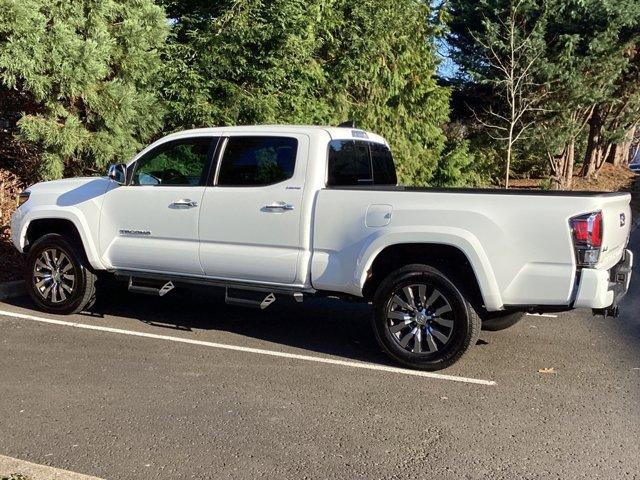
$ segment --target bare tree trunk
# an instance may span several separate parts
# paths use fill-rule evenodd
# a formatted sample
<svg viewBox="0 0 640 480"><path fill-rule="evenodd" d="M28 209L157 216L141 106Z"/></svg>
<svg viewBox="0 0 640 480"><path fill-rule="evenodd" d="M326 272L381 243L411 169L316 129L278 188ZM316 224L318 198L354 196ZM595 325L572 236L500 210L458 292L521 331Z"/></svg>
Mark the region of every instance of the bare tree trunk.
<svg viewBox="0 0 640 480"><path fill-rule="evenodd" d="M618 144L614 144L611 149L609 156L607 158L606 163L610 163L615 166L619 166L622 165L624 158L624 143L620 143Z"/></svg>
<svg viewBox="0 0 640 480"><path fill-rule="evenodd" d="M624 166L628 165L631 159L632 152L631 152L633 140L634 140L636 130L636 126L634 124L626 133L623 139L619 143L612 146L611 152L606 160L616 166Z"/></svg>
<svg viewBox="0 0 640 480"><path fill-rule="evenodd" d="M505 189L508 189L509 187L510 168L513 146L512 142L513 136L513 124L509 132L508 146L507 151L507 156L505 174Z"/></svg>
<svg viewBox="0 0 640 480"><path fill-rule="evenodd" d="M600 149L600 153L599 153L596 165L596 171L593 177L597 177L598 174L605 164L610 156L614 146L613 144L609 144L605 146L607 147L601 146Z"/></svg>
<svg viewBox="0 0 640 480"><path fill-rule="evenodd" d="M567 147L567 157L565 162L564 179L564 189L569 190L571 189L573 176L574 167L575 159L575 140L572 139Z"/></svg>
<svg viewBox="0 0 640 480"><path fill-rule="evenodd" d="M599 107L595 107L591 116L588 122L589 124L588 141L581 173L582 176L589 178L593 177L602 161L602 148L601 144L602 130L602 119L600 113Z"/></svg>
<svg viewBox="0 0 640 480"><path fill-rule="evenodd" d="M557 169L555 179L555 183L554 188L558 190L569 190L571 187L574 168L575 156L575 141L571 140L565 147L562 152L556 158Z"/></svg>

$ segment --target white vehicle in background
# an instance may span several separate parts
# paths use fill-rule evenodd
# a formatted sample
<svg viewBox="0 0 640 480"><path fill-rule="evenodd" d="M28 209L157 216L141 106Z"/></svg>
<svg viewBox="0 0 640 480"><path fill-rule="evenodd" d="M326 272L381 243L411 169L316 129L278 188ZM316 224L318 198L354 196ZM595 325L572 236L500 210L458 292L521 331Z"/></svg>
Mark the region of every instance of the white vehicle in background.
<svg viewBox="0 0 640 480"><path fill-rule="evenodd" d="M373 302L373 328L382 348L397 361L409 367L433 370L451 366L476 340L482 325L497 330L513 324L526 312L558 311L581 307L615 315L619 298L628 290L633 254L626 249L631 223L628 193L603 193L417 188L399 187L388 143L376 134L352 128L299 126L251 126L199 129L172 134L152 144L126 164L111 166L107 178L74 178L36 184L20 195L20 206L12 218L13 243L27 258L26 280L31 297L43 311L69 314L91 306L98 274L109 273L128 281L130 290L162 296L176 286L199 284L225 288L227 302L265 308L279 296L289 295L300 301L307 295L330 295Z"/></svg>

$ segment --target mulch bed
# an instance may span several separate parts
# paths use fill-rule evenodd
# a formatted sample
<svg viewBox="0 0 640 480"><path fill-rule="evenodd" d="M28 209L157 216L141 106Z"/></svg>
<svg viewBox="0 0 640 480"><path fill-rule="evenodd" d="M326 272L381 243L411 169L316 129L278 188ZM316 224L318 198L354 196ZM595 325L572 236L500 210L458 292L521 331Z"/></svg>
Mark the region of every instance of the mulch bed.
<svg viewBox="0 0 640 480"><path fill-rule="evenodd" d="M20 191L24 188L24 184L17 176L4 169L0 169L0 282L21 279L23 268L23 258L12 245L10 237L10 217L16 206L16 197Z"/></svg>

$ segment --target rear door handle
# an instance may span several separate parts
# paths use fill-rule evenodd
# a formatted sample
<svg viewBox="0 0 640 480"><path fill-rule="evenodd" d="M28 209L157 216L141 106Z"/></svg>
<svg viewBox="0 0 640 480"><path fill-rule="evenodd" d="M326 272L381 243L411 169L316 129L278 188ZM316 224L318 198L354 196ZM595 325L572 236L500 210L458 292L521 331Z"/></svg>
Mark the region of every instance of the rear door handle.
<svg viewBox="0 0 640 480"><path fill-rule="evenodd" d="M196 207L198 206L198 202L190 200L191 199L182 199L174 202L170 204L170 207L175 208L189 208Z"/></svg>
<svg viewBox="0 0 640 480"><path fill-rule="evenodd" d="M274 202L270 204L262 207L268 211L284 210L291 211L289 210L294 210L294 206L290 204L288 204L284 202Z"/></svg>

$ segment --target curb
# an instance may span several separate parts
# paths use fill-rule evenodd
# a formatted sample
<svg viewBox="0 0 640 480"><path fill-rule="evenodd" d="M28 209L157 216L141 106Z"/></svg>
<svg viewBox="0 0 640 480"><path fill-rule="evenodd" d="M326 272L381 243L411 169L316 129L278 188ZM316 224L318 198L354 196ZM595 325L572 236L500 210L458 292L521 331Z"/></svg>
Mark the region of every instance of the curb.
<svg viewBox="0 0 640 480"><path fill-rule="evenodd" d="M0 478L8 477L12 474L20 473L22 475L17 478L24 478L22 474L32 480L101 480L100 478L73 472L52 467L33 463L14 458L4 456L0 454Z"/></svg>
<svg viewBox="0 0 640 480"><path fill-rule="evenodd" d="M25 281L19 280L15 281L0 283L0 300L4 300L21 296L26 294L25 285Z"/></svg>

